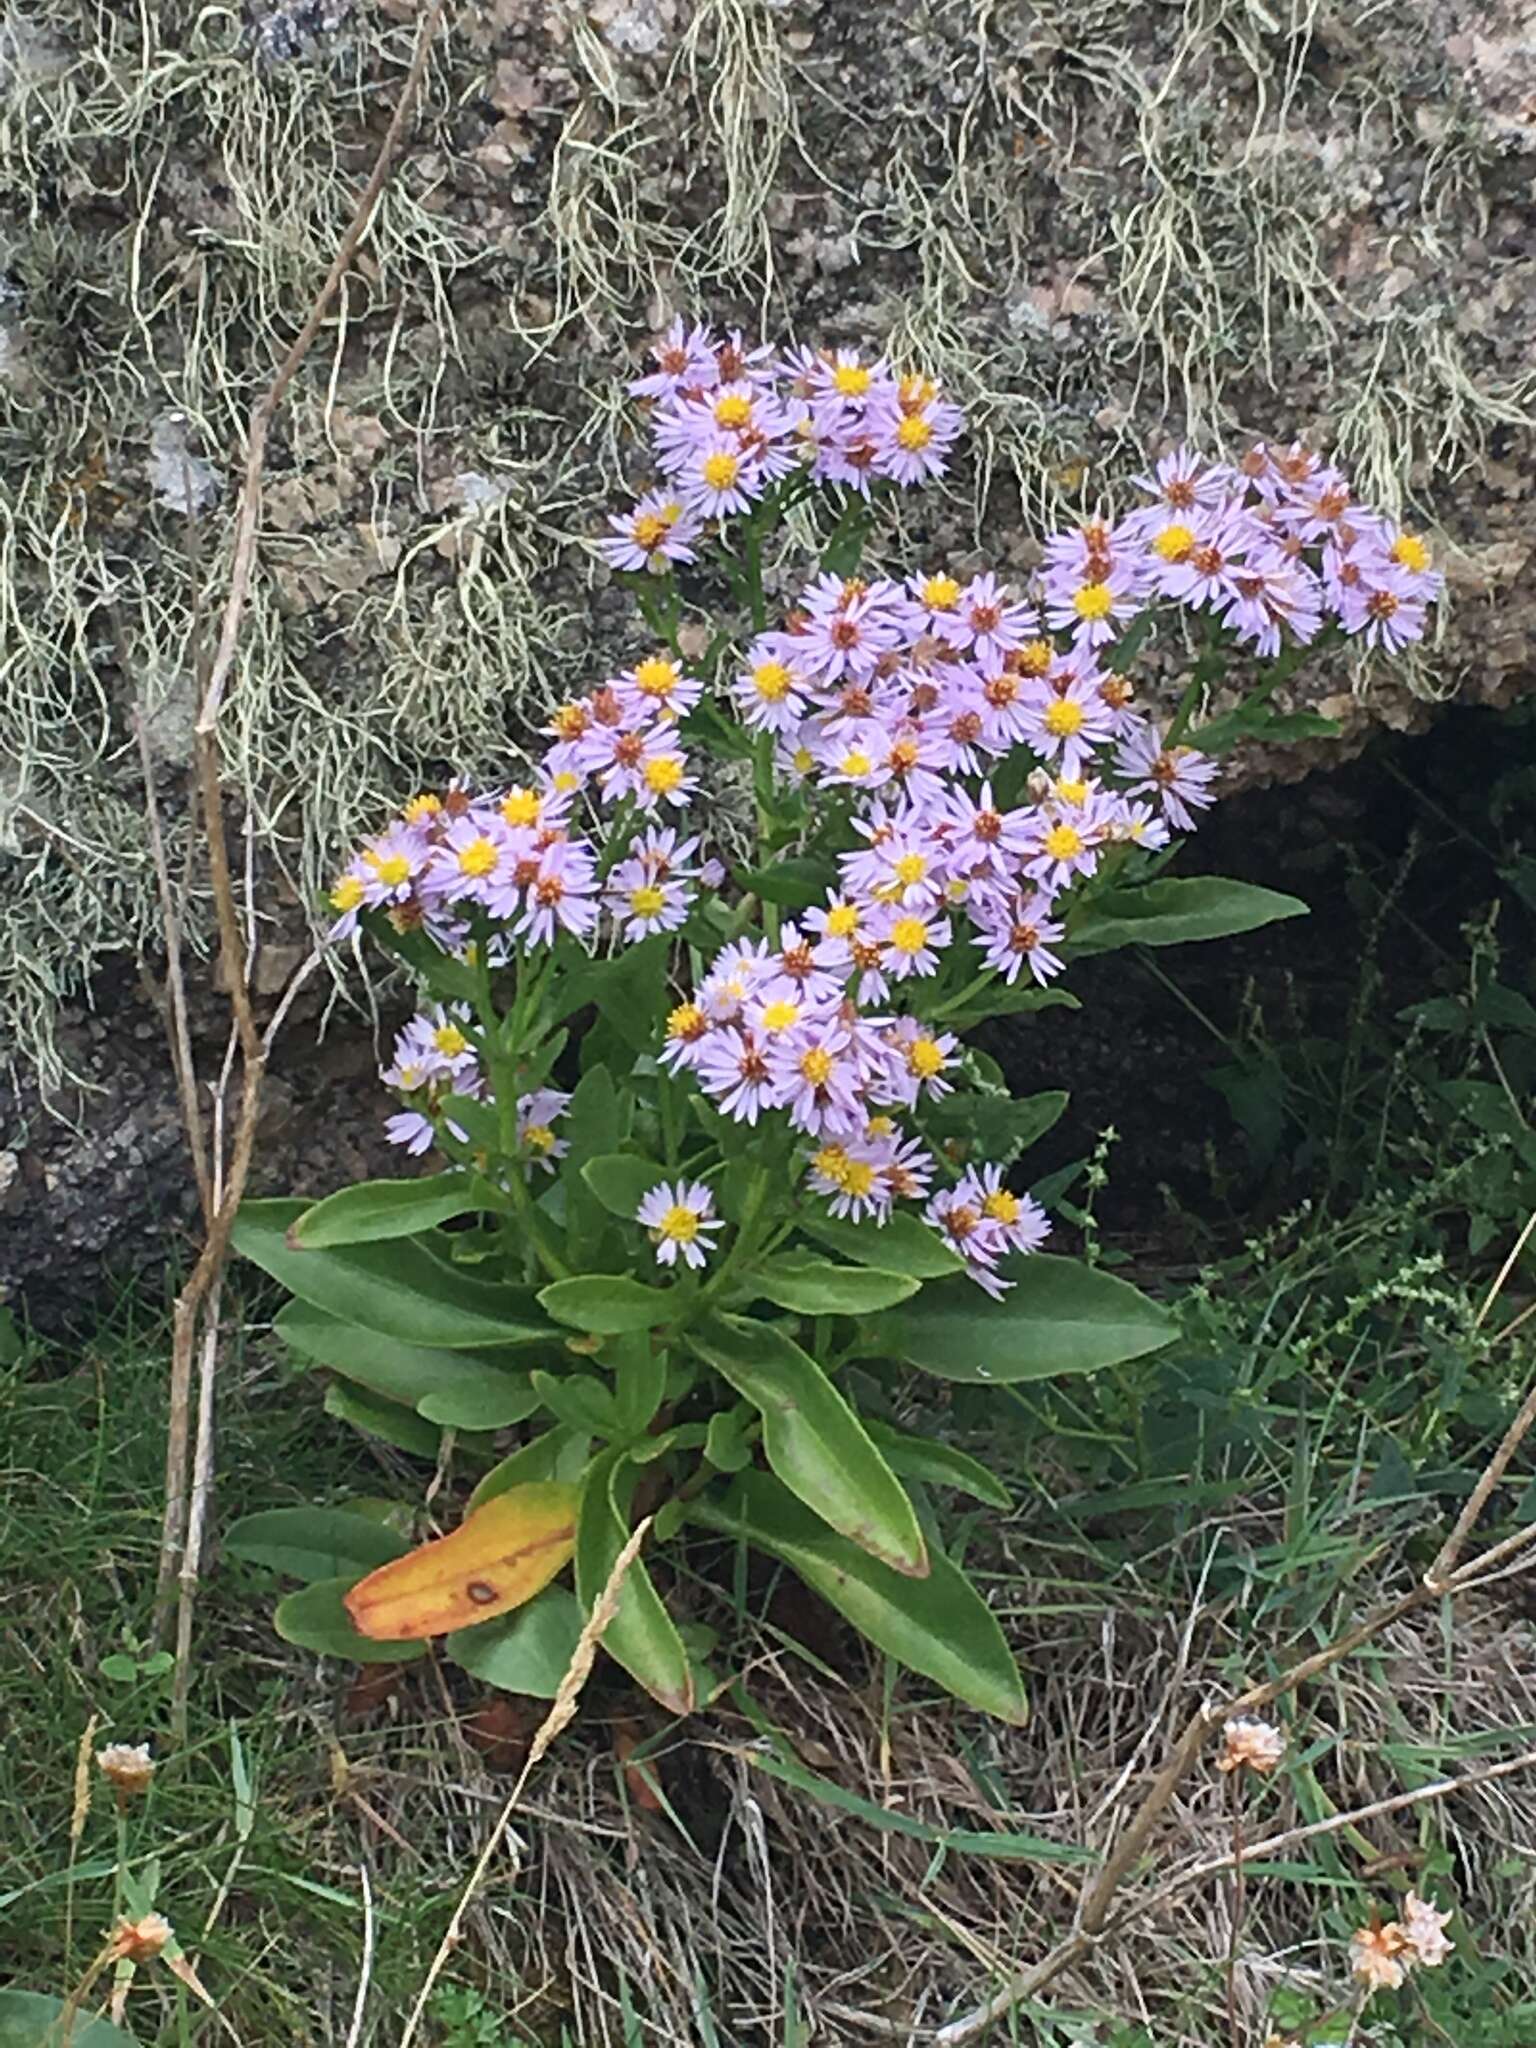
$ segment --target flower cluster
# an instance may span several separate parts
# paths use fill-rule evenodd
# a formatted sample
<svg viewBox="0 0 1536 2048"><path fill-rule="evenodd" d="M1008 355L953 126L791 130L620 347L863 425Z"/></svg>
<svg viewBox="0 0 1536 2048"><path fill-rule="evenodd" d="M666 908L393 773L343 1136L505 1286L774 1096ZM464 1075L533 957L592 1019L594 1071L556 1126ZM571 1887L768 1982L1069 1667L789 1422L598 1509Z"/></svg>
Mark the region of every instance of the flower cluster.
<svg viewBox="0 0 1536 2048"><path fill-rule="evenodd" d="M980 987L1047 982L1061 971L1071 895L1139 850L1160 850L1213 802L1216 764L1142 711L1114 642L1152 604L1200 609L1264 654L1314 638L1325 620L1391 649L1418 635L1440 583L1422 543L1353 501L1346 478L1304 449L1260 446L1230 466L1178 450L1140 481L1154 500L1116 523L1097 518L1050 538L1028 588L932 566L901 578L818 574L779 627L759 632L721 674L715 650L691 674L677 640L653 653L554 710L534 776L498 794L423 794L347 865L332 893L338 937L372 912L484 971L521 959L535 979L567 953L608 954L662 934L717 951L668 1015L657 1056L720 1115L747 1126L779 1116L800 1139L808 1189L842 1218L885 1220L898 1202L919 1203L983 1288L1003 1291L1003 1261L1040 1245L1047 1220L992 1164L958 1173L921 1138L923 1108L952 1090L964 1054L946 1024ZM854 494L939 473L961 420L931 381L843 351L780 353L675 322L632 390L645 401L664 479L601 545L618 567L666 572L691 556L707 522L755 504L782 482L827 480ZM841 835L824 900L729 939L702 913L726 876L687 819L702 782L698 757L730 708L767 776L814 831ZM384 1079L406 1099L389 1135L415 1152L466 1132L446 1104L491 1093L479 1024L468 1008L419 1016L401 1033ZM654 1187L639 1215L666 1265L703 1263L717 1229L703 1180ZM563 1095L542 1088L517 1101L517 1153L524 1173L557 1160Z"/></svg>
<svg viewBox="0 0 1536 2048"><path fill-rule="evenodd" d="M1352 1973L1369 1997L1377 1990L1400 1988L1410 1970L1416 1967L1439 1967L1454 1948L1443 1930L1453 1916L1409 1891L1400 1919L1382 1923L1377 1915L1352 1935L1349 1947Z"/></svg>
<svg viewBox="0 0 1536 2048"><path fill-rule="evenodd" d="M885 360L866 361L857 351L776 350L746 344L738 331L722 337L678 318L652 351L654 368L628 388L649 406L653 453L665 483L644 493L629 511L610 520L611 534L598 542L599 553L618 570L666 572L673 563L693 561L705 522L748 511L773 485L790 478L841 485L864 496L880 481L908 487L942 475L964 417L927 375L898 375Z"/></svg>
<svg viewBox="0 0 1536 2048"><path fill-rule="evenodd" d="M1082 644L1101 645L1148 603L1164 599L1210 613L1264 657L1278 655L1284 638L1308 645L1329 618L1369 647L1395 652L1424 634L1427 608L1444 587L1424 541L1355 499L1347 474L1298 442L1283 450L1258 442L1233 465L1211 463L1183 448L1165 457L1137 484L1154 499L1116 525L1097 520L1048 543L1041 590L1047 621Z"/></svg>

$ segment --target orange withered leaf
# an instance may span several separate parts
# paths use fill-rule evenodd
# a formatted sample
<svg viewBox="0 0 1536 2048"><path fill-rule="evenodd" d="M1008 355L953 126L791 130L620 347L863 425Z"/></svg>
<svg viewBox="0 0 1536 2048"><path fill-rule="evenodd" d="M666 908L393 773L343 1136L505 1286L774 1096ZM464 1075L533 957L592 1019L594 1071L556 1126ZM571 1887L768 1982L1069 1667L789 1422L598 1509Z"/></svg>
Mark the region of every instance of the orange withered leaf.
<svg viewBox="0 0 1536 2048"><path fill-rule="evenodd" d="M555 1577L573 1555L579 1492L572 1486L543 1481L513 1487L470 1513L459 1528L375 1570L346 1593L343 1604L360 1634L378 1640L423 1639L494 1618L529 1601Z"/></svg>

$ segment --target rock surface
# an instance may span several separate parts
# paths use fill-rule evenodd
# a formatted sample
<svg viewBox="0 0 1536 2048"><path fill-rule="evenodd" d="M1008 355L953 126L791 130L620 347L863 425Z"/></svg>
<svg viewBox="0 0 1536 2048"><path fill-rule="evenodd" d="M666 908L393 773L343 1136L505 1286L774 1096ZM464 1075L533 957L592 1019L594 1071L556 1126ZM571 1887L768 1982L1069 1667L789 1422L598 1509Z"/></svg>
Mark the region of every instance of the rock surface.
<svg viewBox="0 0 1536 2048"><path fill-rule="evenodd" d="M648 331L678 307L817 342L878 341L938 368L972 413L972 458L949 497L927 503L908 545L1023 570L1043 529L1120 492L1147 452L1189 432L1212 445L1305 433L1433 536L1452 584L1440 643L1388 675L1321 662L1296 687L1362 742L1374 723L1417 724L1443 699L1501 703L1529 685L1536 632L1532 411L1536 388L1536 15L1526 0L1410 0L1385 14L1275 0L1125 9L1094 0L932 0L908 9L826 0L482 0L455 11L381 214L273 437L256 593L225 723L228 790L269 952L304 944L303 914L344 840L419 777L504 772L537 708L635 644L629 604L580 546L638 453L610 393ZM0 68L15 102L0 179L11 228L0 254L0 647L0 1040L13 1074L0 1099L0 1284L68 1300L167 1241L188 1203L161 1025L124 956L157 956L139 730L175 877L188 859L187 757L201 619L194 593L225 559L246 415L315 292L398 93L418 22L414 0L253 0L244 21L188 5L106 10L88 38L0 19ZM332 1185L373 1153L372 1042L349 1023L315 1051L316 1009L299 1006L279 1045L273 1101L294 1113L262 1153L271 1184ZM1248 778L1295 777L1340 751L1320 744L1247 762ZM223 1024L214 995L200 1005L204 1069L216 1068ZM39 1088L80 1121L77 1137L42 1111Z"/></svg>

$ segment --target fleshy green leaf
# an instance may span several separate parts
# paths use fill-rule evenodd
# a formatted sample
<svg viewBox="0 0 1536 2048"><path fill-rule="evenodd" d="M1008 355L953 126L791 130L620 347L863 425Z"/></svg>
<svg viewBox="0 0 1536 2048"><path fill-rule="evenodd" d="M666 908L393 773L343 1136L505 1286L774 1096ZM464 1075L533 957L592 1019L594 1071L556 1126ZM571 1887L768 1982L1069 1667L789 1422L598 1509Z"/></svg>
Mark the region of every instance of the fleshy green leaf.
<svg viewBox="0 0 1536 2048"><path fill-rule="evenodd" d="M869 1329L870 1355L898 1357L950 1380L1012 1382L1099 1370L1160 1348L1177 1333L1174 1316L1124 1281L1070 1259L1035 1253L1018 1263L1016 1285L1000 1300L991 1300L969 1280L959 1279L926 1288L919 1297L882 1317Z"/></svg>
<svg viewBox="0 0 1536 2048"><path fill-rule="evenodd" d="M1013 1505L1006 1487L975 1458L946 1443L905 1432L872 1418L866 1420L866 1428L894 1472L958 1490L1005 1511Z"/></svg>
<svg viewBox="0 0 1536 2048"><path fill-rule="evenodd" d="M554 989L552 1020L560 1023L588 1004L597 1003L603 1019L634 1052L650 1051L659 1040L671 943L665 934L656 934L610 958L587 961L564 973Z"/></svg>
<svg viewBox="0 0 1536 2048"><path fill-rule="evenodd" d="M708 1425L704 1448L706 1460L720 1472L733 1473L741 1470L752 1461L754 1439L746 1434L756 1412L749 1403L742 1402L732 1409L718 1411L712 1416Z"/></svg>
<svg viewBox="0 0 1536 2048"><path fill-rule="evenodd" d="M60 2020L66 2009L63 2001L54 1996L14 1988L0 1989L0 2048L52 2048L64 2038L58 2029ZM138 2048L137 2037L105 2020L81 2014L76 2017L68 2036L69 2048Z"/></svg>
<svg viewBox="0 0 1536 2048"><path fill-rule="evenodd" d="M1228 937L1258 929L1273 922L1308 914L1309 906L1295 897L1223 877L1162 878L1140 887L1113 888L1070 920L1067 935L1074 954L1101 952L1133 944L1160 946Z"/></svg>
<svg viewBox="0 0 1536 2048"><path fill-rule="evenodd" d="M786 1253L758 1263L742 1276L743 1289L783 1309L806 1316L865 1315L896 1305L917 1291L922 1282L907 1275L866 1266L840 1266L810 1255Z"/></svg>
<svg viewBox="0 0 1536 2048"><path fill-rule="evenodd" d="M908 1212L897 1211L882 1226L869 1221L852 1222L823 1213L802 1216L800 1226L804 1232L852 1261L883 1271L896 1271L924 1281L962 1272L963 1262L932 1229Z"/></svg>
<svg viewBox="0 0 1536 2048"><path fill-rule="evenodd" d="M427 1422L406 1407L338 1379L326 1387L324 1412L411 1455L434 1462L440 1456L442 1439L441 1427Z"/></svg>
<svg viewBox="0 0 1536 2048"><path fill-rule="evenodd" d="M608 1438L620 1433L613 1392L593 1375L575 1373L559 1375L536 1371L530 1376L541 1403L564 1425Z"/></svg>
<svg viewBox="0 0 1536 2048"><path fill-rule="evenodd" d="M420 1640L376 1640L364 1636L354 1627L342 1600L360 1575L351 1575L312 1583L285 1597L277 1606L273 1623L282 1640L311 1651L363 1663L393 1663L410 1661L427 1653L427 1643Z"/></svg>
<svg viewBox="0 0 1536 2048"><path fill-rule="evenodd" d="M381 1521L337 1507L302 1506L261 1511L241 1518L225 1534L222 1545L227 1554L268 1567L306 1582L361 1575L405 1553L409 1546L405 1539Z"/></svg>
<svg viewBox="0 0 1536 2048"><path fill-rule="evenodd" d="M1000 978L961 1008L940 1011L936 1019L949 1030L963 1035L977 1024L999 1017L1030 1013L1056 1007L1080 1009L1080 1000L1069 991L1058 986L1042 987L1006 983Z"/></svg>
<svg viewBox="0 0 1536 2048"><path fill-rule="evenodd" d="M741 887L767 902L794 909L806 908L824 901L828 885L828 863L811 858L792 857L775 862L771 867L744 870L736 877Z"/></svg>
<svg viewBox="0 0 1536 2048"><path fill-rule="evenodd" d="M456 1170L417 1179L365 1181L342 1189L304 1211L292 1227L292 1242L299 1247L311 1250L411 1236L483 1207L485 1192L468 1173Z"/></svg>
<svg viewBox="0 0 1536 2048"><path fill-rule="evenodd" d="M538 1292L538 1303L556 1320L593 1334L618 1335L663 1325L676 1313L676 1299L672 1292L651 1288L625 1275L591 1275L554 1281Z"/></svg>
<svg viewBox="0 0 1536 2048"><path fill-rule="evenodd" d="M588 1159L581 1169L582 1179L608 1214L632 1222L643 1196L667 1177L665 1170L644 1159L627 1154L608 1154Z"/></svg>
<svg viewBox="0 0 1536 2048"><path fill-rule="evenodd" d="M900 1572L919 1577L927 1570L927 1550L911 1502L846 1401L817 1363L777 1326L735 1316L711 1316L688 1340L700 1355L761 1412L766 1459L780 1480L827 1523Z"/></svg>
<svg viewBox="0 0 1536 2048"><path fill-rule="evenodd" d="M645 1331L609 1341L603 1348L600 1361L613 1372L615 1418L619 1434L626 1439L639 1437L648 1427L662 1405L666 1390L668 1366L667 1354Z"/></svg>
<svg viewBox="0 0 1536 2048"><path fill-rule="evenodd" d="M603 1635L603 1646L650 1693L674 1714L688 1713L694 1705L692 1673L684 1646L640 1556L628 1566L619 1596L617 1610ZM636 1474L621 1448L601 1456L590 1469L582 1493L575 1560L578 1599L590 1614L630 1533L630 1506Z"/></svg>
<svg viewBox="0 0 1536 2048"><path fill-rule="evenodd" d="M584 1622L583 1608L567 1587L552 1584L526 1605L494 1621L452 1632L444 1640L444 1651L452 1661L487 1684L504 1691L549 1699L555 1696L573 1658Z"/></svg>
<svg viewBox="0 0 1536 2048"><path fill-rule="evenodd" d="M578 1484L584 1475L590 1456L590 1434L577 1428L557 1424L505 1458L484 1475L471 1494L468 1506L471 1511L514 1486L548 1480Z"/></svg>
<svg viewBox="0 0 1536 2048"><path fill-rule="evenodd" d="M468 1349L550 1342L555 1336L527 1290L478 1278L435 1256L426 1240L415 1238L321 1250L293 1250L286 1234L309 1205L291 1199L243 1203L233 1231L233 1247L305 1301L342 1321L414 1344L433 1348Z"/></svg>
<svg viewBox="0 0 1536 2048"><path fill-rule="evenodd" d="M343 1322L304 1301L294 1300L286 1305L274 1324L278 1334L300 1355L341 1374L387 1399L412 1405L427 1420L458 1428L491 1429L506 1426L534 1413L540 1403L526 1372L514 1369L512 1359L526 1353L480 1354L408 1344Z"/></svg>
<svg viewBox="0 0 1536 2048"><path fill-rule="evenodd" d="M1022 1679L994 1614L970 1582L945 1555L931 1555L929 1576L918 1580L898 1574L831 1530L771 1475L754 1471L741 1474L722 1502L705 1495L689 1505L690 1518L723 1534L741 1538L779 1558L878 1647L966 1702L1018 1725L1028 1717Z"/></svg>
<svg viewBox="0 0 1536 2048"><path fill-rule="evenodd" d="M994 1157L1012 1148L1025 1149L1050 1130L1064 1113L1070 1098L1066 1091L1049 1091L1023 1098L977 1093L957 1093L931 1105L924 1116L925 1125L935 1136L961 1138L976 1143L983 1157Z"/></svg>

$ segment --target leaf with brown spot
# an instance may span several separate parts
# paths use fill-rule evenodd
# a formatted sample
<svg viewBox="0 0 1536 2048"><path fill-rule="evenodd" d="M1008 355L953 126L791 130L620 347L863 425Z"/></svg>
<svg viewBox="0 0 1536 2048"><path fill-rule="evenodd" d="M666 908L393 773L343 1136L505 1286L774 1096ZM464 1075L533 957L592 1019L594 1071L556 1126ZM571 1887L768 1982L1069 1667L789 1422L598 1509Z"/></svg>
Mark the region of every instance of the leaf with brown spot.
<svg viewBox="0 0 1536 2048"><path fill-rule="evenodd" d="M526 1603L543 1590L571 1558L575 1541L578 1493L576 1488L554 1482L534 1482L509 1489L470 1513L459 1528L378 1569L351 1588L344 1598L347 1611L361 1635L385 1640L419 1640L492 1619Z"/></svg>

